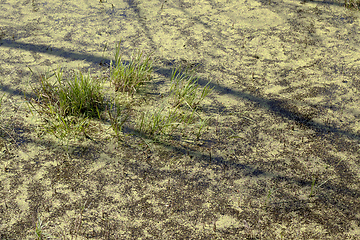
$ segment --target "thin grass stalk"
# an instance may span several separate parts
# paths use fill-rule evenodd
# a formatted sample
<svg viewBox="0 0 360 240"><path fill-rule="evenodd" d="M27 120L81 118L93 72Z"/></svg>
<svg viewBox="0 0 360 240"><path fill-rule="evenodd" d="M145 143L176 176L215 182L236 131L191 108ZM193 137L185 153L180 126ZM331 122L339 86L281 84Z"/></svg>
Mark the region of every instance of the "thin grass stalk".
<svg viewBox="0 0 360 240"><path fill-rule="evenodd" d="M210 83L209 81L202 90L200 98L200 101L199 102L203 100L206 96L208 96L214 88L215 87L211 88L208 86Z"/></svg>
<svg viewBox="0 0 360 240"><path fill-rule="evenodd" d="M65 131L65 133L69 133L70 132L70 128L68 124L66 123L65 119L58 114L57 116L60 123L61 122L63 124Z"/></svg>
<svg viewBox="0 0 360 240"><path fill-rule="evenodd" d="M162 116L161 112L162 113L165 107L162 107L152 115L153 125L152 123L151 134L152 136L157 130L161 131L162 127L161 125L165 120L165 116Z"/></svg>
<svg viewBox="0 0 360 240"><path fill-rule="evenodd" d="M196 92L198 88L198 84L197 86L196 82L192 82L192 79L189 79L182 92L181 97L186 99L186 102L191 106L193 106L193 103L196 97Z"/></svg>
<svg viewBox="0 0 360 240"><path fill-rule="evenodd" d="M39 77L41 88L41 90L36 90L34 89L39 101L41 101L43 98L45 104L50 104L50 103L58 101L58 100L53 91L54 86L51 86L47 79L51 78L48 76L48 72L46 72L43 77L40 73ZM29 69L32 71L30 68ZM45 110L44 112L46 112Z"/></svg>
<svg viewBox="0 0 360 240"><path fill-rule="evenodd" d="M183 99L181 98L181 94L179 90L180 86L184 76L184 74L179 72L179 68L175 68L172 73L171 80L172 83L170 89L170 97L171 95L174 99L175 106L177 106L181 104Z"/></svg>
<svg viewBox="0 0 360 240"><path fill-rule="evenodd" d="M143 112L142 111L141 117L141 121L139 131L142 132L144 124L145 113Z"/></svg>
<svg viewBox="0 0 360 240"><path fill-rule="evenodd" d="M2 111L2 109L1 109L3 97L5 96L5 93L4 93L0 100L0 114Z"/></svg>
<svg viewBox="0 0 360 240"><path fill-rule="evenodd" d="M198 141L200 137L202 133L201 133L205 126L207 125L209 118L208 118L204 120L200 119L200 126L198 132L197 131L196 135Z"/></svg>
<svg viewBox="0 0 360 240"><path fill-rule="evenodd" d="M86 118L82 118L80 122L79 120L74 127L75 133L85 132L85 129L89 126L88 117L84 117Z"/></svg>
<svg viewBox="0 0 360 240"><path fill-rule="evenodd" d="M177 113L178 107L177 107L172 110L174 111L169 110L168 118L167 122L168 120L168 126L172 127L171 128L171 132L172 132L177 129L177 127L181 124L178 121L179 115Z"/></svg>
<svg viewBox="0 0 360 240"><path fill-rule="evenodd" d="M122 129L122 127L129 117L129 114L126 114L126 115L123 119L122 114L122 109L121 111L118 107L116 110L116 117L112 116L111 112L109 112L113 109L111 105L111 109L108 112L111 124L113 129L115 133L119 140L119 137L120 139L119 133Z"/></svg>
<svg viewBox="0 0 360 240"><path fill-rule="evenodd" d="M27 102L29 103L27 104L31 105L31 106L41 117L41 114L35 107L32 103L31 100ZM34 115L30 107L29 106L30 112L31 110L32 115Z"/></svg>
<svg viewBox="0 0 360 240"><path fill-rule="evenodd" d="M112 128L114 131L116 136L118 137L119 135L120 130L119 129L115 121L111 116L110 119ZM111 115L110 113L109 115Z"/></svg>
<svg viewBox="0 0 360 240"><path fill-rule="evenodd" d="M101 117L98 107L96 105L96 110L98 119L101 119Z"/></svg>
<svg viewBox="0 0 360 240"><path fill-rule="evenodd" d="M43 225L43 224L39 217L38 220L38 221L35 225L35 232L36 240L39 240L50 239L54 237L44 232L43 227L46 227L46 225Z"/></svg>
<svg viewBox="0 0 360 240"><path fill-rule="evenodd" d="M44 76L41 76L40 74L40 81L43 93L41 94L43 98L44 96L48 102L51 102L57 99L56 98L54 95L53 90L52 92L53 87L48 81L49 77L47 71Z"/></svg>
<svg viewBox="0 0 360 240"><path fill-rule="evenodd" d="M185 123L188 125L191 123L194 118L194 114L196 110L196 109L195 107L192 111L191 115L189 117L187 122Z"/></svg>
<svg viewBox="0 0 360 240"><path fill-rule="evenodd" d="M116 45L115 58L115 62L117 67L121 62L121 59L122 55L120 53L121 40L122 41L121 39L118 44Z"/></svg>

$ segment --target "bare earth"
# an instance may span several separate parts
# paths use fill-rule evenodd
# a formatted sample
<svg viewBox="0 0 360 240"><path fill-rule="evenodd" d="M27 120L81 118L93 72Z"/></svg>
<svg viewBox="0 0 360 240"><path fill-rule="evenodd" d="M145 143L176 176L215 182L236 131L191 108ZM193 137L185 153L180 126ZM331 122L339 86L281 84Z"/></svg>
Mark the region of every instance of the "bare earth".
<svg viewBox="0 0 360 240"><path fill-rule="evenodd" d="M102 3L96 0L36 0L32 1L0 0L0 97L5 94L2 106L0 136L0 239L39 239L35 232L39 229L51 239L360 239L360 19L360 11L345 9L343 2L280 0L170 0L166 1L132 0L108 0ZM182 137L160 142L125 134L133 125L127 122L121 141L111 138L109 124L99 122L91 137L71 142L69 156L57 139L49 134L43 134L39 126L40 117L29 109L24 96L35 96L30 88L39 83L30 73L29 67L36 73L58 68L89 70L95 76L106 76L108 68L98 64L102 61L108 63L114 56L115 43L121 39L124 57L129 60L134 50L140 49L154 54L154 72L152 82L148 84L148 94L138 98L140 109L146 97L153 107L168 84L172 68L181 64L189 66L198 65L199 84L204 85L210 80L214 90L203 106L202 113L211 118L209 126L199 140L190 131ZM110 87L103 94L114 94Z"/></svg>

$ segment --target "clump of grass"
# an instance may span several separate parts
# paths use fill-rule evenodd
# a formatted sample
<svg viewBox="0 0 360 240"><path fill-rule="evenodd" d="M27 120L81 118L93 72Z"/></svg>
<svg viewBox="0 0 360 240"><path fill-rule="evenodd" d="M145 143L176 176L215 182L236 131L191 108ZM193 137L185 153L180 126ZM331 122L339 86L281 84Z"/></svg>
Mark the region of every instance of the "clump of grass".
<svg viewBox="0 0 360 240"><path fill-rule="evenodd" d="M79 74L75 74L73 81L69 81L68 86L64 88L60 88L59 91L60 102L64 107L63 111L69 110L64 114L68 114L70 112L71 115L78 116L83 114L88 117L96 117L100 118L98 108L103 106L104 101L101 92L101 87L99 83L92 80L89 74L85 77L79 70ZM57 76L58 81L60 86L62 80L61 76Z"/></svg>
<svg viewBox="0 0 360 240"><path fill-rule="evenodd" d="M155 108L155 110L142 112L137 124L139 130L142 134L157 135L172 133L181 126L183 131L187 127L195 123L196 119L199 119L198 130L194 131L194 132L198 141L207 124L209 119L201 119L197 111L200 104L204 99L212 90L207 84L205 87L201 88L195 79L193 71L189 74L185 73L180 73L182 67L178 67L173 71L171 79L171 86L169 92L168 98L164 100L160 107Z"/></svg>
<svg viewBox="0 0 360 240"><path fill-rule="evenodd" d="M346 8L350 9L354 9L353 8L357 10L360 10L360 0L345 0L345 4L344 2Z"/></svg>
<svg viewBox="0 0 360 240"><path fill-rule="evenodd" d="M184 69L181 66L173 70L171 80L171 84L169 96L170 101L177 111L180 108L188 108L188 114L181 114L179 120L180 118L180 123L187 125L193 124L196 119L198 119L198 130L195 130L196 139L198 141L209 121L209 118L203 120L197 112L198 108L204 99L211 93L213 89L209 87L210 82L208 82L202 89L198 83L198 79L195 75L193 70L189 73L186 68L184 72L180 72Z"/></svg>
<svg viewBox="0 0 360 240"><path fill-rule="evenodd" d="M36 222L35 230L35 234L36 240L41 240L54 238L52 236L46 233L45 233L43 228L47 226L45 225L43 225L43 223L39 217L37 224Z"/></svg>
<svg viewBox="0 0 360 240"><path fill-rule="evenodd" d="M116 47L115 58L115 67L112 60L110 64L111 78L111 83L115 86L115 91L126 92L132 95L136 92L139 86L144 83L149 81L152 71L152 59L148 56L145 57L143 52L138 51L137 55L133 56L130 62L127 64L122 61L122 57L120 53L120 46L121 42L120 40Z"/></svg>
<svg viewBox="0 0 360 240"><path fill-rule="evenodd" d="M170 95L173 99L173 105L176 106L184 104L188 105L191 109L197 107L212 90L209 86L210 82L201 90L199 87L198 80L195 76L193 71L188 74L187 71L184 73L180 73L181 67L177 67L172 73L171 82Z"/></svg>
<svg viewBox="0 0 360 240"><path fill-rule="evenodd" d="M172 131L178 127L181 123L184 118L182 117L177 108L171 108L164 103L159 107L155 108L154 110L150 110L145 112L142 112L137 124L138 129L141 134L148 134L152 136L161 134L165 134L170 131Z"/></svg>
<svg viewBox="0 0 360 240"><path fill-rule="evenodd" d="M104 99L100 91L101 89L100 83L92 80L89 74L85 76L79 71L70 81L64 82L63 77L63 72L59 69L51 75L47 72L39 77L40 89L33 88L33 90L37 96L38 100L29 101L30 105L38 112L45 122L43 126L46 131L52 134L63 142L65 138L68 146L70 136L78 136L83 132L86 136L85 131L89 125L88 117L100 118L100 112L103 108ZM49 81L52 76L56 76L56 80L53 84ZM34 101L39 108L36 108L33 104ZM30 69L32 73L34 72Z"/></svg>
<svg viewBox="0 0 360 240"><path fill-rule="evenodd" d="M165 108L163 106L159 108L151 112L152 111L143 112L140 117L138 125L139 131L141 133L152 135L153 135L158 132L162 132L163 128L165 128L166 127L165 116L163 113Z"/></svg>
<svg viewBox="0 0 360 240"><path fill-rule="evenodd" d="M41 75L39 77L41 88L39 89L33 89L38 97L38 102L41 107L43 112L49 115L54 115L58 114L62 116L67 116L69 115L79 117L95 117L99 116L99 109L103 104L103 98L101 92L101 87L99 83L92 80L89 74L85 77L80 71L74 75L74 79L72 79L66 83L64 81L62 77L63 73L59 68L53 75L49 76L49 74ZM54 84L50 84L49 81L50 77L55 75L57 80Z"/></svg>

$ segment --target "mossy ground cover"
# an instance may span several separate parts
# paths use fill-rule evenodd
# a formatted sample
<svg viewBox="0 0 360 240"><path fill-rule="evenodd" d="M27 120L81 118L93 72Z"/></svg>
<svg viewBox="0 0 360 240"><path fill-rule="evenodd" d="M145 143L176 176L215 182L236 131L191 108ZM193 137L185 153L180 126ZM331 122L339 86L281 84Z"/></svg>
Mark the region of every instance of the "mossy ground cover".
<svg viewBox="0 0 360 240"><path fill-rule="evenodd" d="M24 2L8 1L1 2L0 45L1 122L0 127L0 239L359 239L360 233L359 102L359 14L356 1L343 2L251 1L231 1L137 1L127 2L53 1L49 4L39 1Z"/></svg>

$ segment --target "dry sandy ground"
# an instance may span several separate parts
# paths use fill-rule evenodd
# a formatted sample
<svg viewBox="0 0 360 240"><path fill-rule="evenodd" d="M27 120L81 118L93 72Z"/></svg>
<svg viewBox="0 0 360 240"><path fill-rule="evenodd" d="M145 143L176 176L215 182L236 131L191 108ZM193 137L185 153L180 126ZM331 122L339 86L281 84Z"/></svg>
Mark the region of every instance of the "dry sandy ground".
<svg viewBox="0 0 360 240"><path fill-rule="evenodd" d="M328 1L268 0L169 0L164 2L155 0L108 0L104 3L94 0L36 0L30 1L0 0L0 95L5 94L1 112L0 181L0 239L37 239L36 228L54 239L360 239L360 121L360 12L343 8L343 3ZM123 40L122 49L126 60L136 48L153 53L155 69L151 88L154 104L168 82L171 69L181 63L189 66L198 65L199 83L203 85L210 80L215 91L204 104L203 113L211 118L210 124L198 142L191 132L171 140L145 143L137 136L123 136L119 143L114 139L106 140L108 125L102 122L94 132L94 141L86 139L71 143L69 156L51 134L40 134L38 116L30 112L24 96L35 96L30 87L37 83L29 71L41 72L57 68L90 70L94 74L106 74L107 69L98 65L103 59L107 64L113 57L115 42Z"/></svg>

